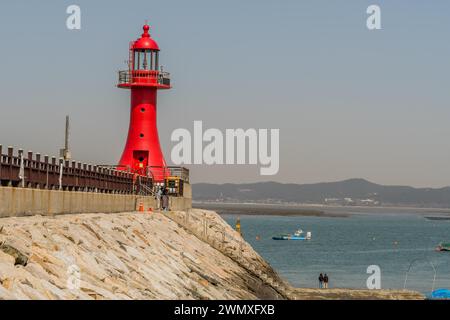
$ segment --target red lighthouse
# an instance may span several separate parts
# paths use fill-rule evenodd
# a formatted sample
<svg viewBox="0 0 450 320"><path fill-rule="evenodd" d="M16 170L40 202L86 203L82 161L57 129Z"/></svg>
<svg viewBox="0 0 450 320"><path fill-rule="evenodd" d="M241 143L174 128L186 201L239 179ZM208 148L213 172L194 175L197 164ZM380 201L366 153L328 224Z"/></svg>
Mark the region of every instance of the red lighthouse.
<svg viewBox="0 0 450 320"><path fill-rule="evenodd" d="M125 71L119 71L119 79L118 88L131 89L131 107L129 131L127 141L119 165L119 169L123 170L127 170L144 175L152 175L155 181L162 181L167 174L168 171L160 145L157 127L157 91L160 89L170 89L170 77L168 73L162 72L159 65L159 54L160 50L158 45L151 37L149 33L150 27L146 24L143 28L144 32L139 39L130 43L129 54L129 69Z"/></svg>

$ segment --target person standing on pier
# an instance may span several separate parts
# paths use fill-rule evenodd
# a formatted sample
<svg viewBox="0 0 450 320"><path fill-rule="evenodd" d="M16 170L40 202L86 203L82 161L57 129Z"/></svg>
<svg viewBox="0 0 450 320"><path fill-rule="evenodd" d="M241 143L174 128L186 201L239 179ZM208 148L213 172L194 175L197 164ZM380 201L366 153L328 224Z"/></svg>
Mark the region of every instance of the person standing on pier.
<svg viewBox="0 0 450 320"><path fill-rule="evenodd" d="M169 199L168 190L166 189L164 189L162 196L162 206L164 211L169 211Z"/></svg>
<svg viewBox="0 0 450 320"><path fill-rule="evenodd" d="M322 290L323 286L324 278L322 273L321 272L318 279L319 281L319 288L321 288Z"/></svg>
<svg viewBox="0 0 450 320"><path fill-rule="evenodd" d="M158 187L156 192L156 196L157 208L158 210L161 209L161 202L162 192L162 188L160 187Z"/></svg>
<svg viewBox="0 0 450 320"><path fill-rule="evenodd" d="M328 287L329 278L327 274L325 274L323 278L324 288L327 289Z"/></svg>

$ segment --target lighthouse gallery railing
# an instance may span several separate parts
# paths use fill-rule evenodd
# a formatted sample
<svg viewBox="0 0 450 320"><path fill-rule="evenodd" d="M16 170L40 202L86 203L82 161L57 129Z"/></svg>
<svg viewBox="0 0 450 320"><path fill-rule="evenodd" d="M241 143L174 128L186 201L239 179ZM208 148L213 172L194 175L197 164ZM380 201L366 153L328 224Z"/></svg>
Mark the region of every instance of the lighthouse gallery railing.
<svg viewBox="0 0 450 320"><path fill-rule="evenodd" d="M152 83L161 85L166 86L170 86L170 73L152 70L125 70L118 72L119 78L119 82L118 80L119 85L127 84L140 83L147 83L152 84Z"/></svg>

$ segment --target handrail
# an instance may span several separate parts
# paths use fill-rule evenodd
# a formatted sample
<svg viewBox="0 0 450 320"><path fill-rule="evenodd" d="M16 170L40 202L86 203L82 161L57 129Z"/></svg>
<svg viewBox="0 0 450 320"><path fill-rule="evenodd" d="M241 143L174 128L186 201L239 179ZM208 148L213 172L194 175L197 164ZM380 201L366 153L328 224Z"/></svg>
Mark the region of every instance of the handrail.
<svg viewBox="0 0 450 320"><path fill-rule="evenodd" d="M161 85L170 86L170 73L167 72L163 72L155 70L123 70L118 72L119 80L119 85L126 84L132 84L141 82L148 83L153 83Z"/></svg>
<svg viewBox="0 0 450 320"><path fill-rule="evenodd" d="M14 148L8 147L7 154L2 154L2 147L0 144L0 185L17 187L22 186L41 189L60 189L74 191L83 191L128 194L134 194L136 191L136 175L130 172L122 171L111 168L72 161L65 161L54 157L44 156L42 161L39 152L34 155L31 151L26 154L19 150L19 155L14 155ZM145 176L140 176L140 184L144 185L150 189L153 185L153 178ZM23 165L20 156L21 152L23 155ZM23 166L23 176L21 173L21 163ZM62 180L59 179L62 168Z"/></svg>
<svg viewBox="0 0 450 320"><path fill-rule="evenodd" d="M159 171L164 172L164 176L169 177L178 177L185 182L189 183L189 169L185 168L186 167L170 166L165 167L159 166L147 166L147 171L151 172L161 170Z"/></svg>

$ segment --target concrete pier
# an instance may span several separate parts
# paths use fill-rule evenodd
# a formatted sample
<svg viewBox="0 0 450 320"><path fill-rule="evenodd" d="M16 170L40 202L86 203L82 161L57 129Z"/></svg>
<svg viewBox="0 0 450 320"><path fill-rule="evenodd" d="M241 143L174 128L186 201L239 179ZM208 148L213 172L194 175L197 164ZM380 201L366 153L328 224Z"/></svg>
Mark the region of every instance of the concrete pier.
<svg viewBox="0 0 450 320"><path fill-rule="evenodd" d="M89 213L113 213L137 211L141 204L143 204L145 211L156 208L156 201L154 197L150 196L128 195L104 193L47 190L27 188L4 187L0 187L0 218L5 217L15 217L36 215L49 216L64 214ZM192 195L189 184L185 184L185 195L182 197L170 197L170 208L173 210L186 210L192 208Z"/></svg>

